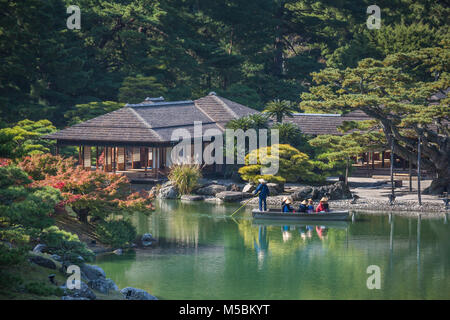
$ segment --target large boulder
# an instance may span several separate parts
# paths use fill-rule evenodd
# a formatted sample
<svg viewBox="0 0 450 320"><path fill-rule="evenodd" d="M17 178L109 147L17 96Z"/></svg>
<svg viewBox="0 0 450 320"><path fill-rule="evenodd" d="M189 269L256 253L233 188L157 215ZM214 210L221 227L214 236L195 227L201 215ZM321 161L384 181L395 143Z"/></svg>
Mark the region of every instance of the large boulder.
<svg viewBox="0 0 450 320"><path fill-rule="evenodd" d="M83 277L88 280L106 279L106 274L104 270L96 265L82 264L80 267L81 272Z"/></svg>
<svg viewBox="0 0 450 320"><path fill-rule="evenodd" d="M204 200L204 196L200 195L183 195L182 197L181 195L181 200L184 201L199 201Z"/></svg>
<svg viewBox="0 0 450 320"><path fill-rule="evenodd" d="M33 256L29 257L29 259L30 262L43 267L51 269L56 269L56 264L50 259L39 256Z"/></svg>
<svg viewBox="0 0 450 320"><path fill-rule="evenodd" d="M283 193L284 189L284 185L279 184L275 183L267 183L269 190L271 196L279 195L279 194Z"/></svg>
<svg viewBox="0 0 450 320"><path fill-rule="evenodd" d="M158 300L156 297L151 295L145 291L144 290L131 287L126 287L120 291L124 296L126 300Z"/></svg>
<svg viewBox="0 0 450 320"><path fill-rule="evenodd" d="M343 182L337 182L331 185L327 185L316 187L306 186L299 189L291 195L294 201L298 201L310 198L314 200L319 200L323 197L327 197L331 200L337 200L350 199L352 198L352 194L348 186Z"/></svg>
<svg viewBox="0 0 450 320"><path fill-rule="evenodd" d="M234 202L244 200L242 199L247 198L252 195L250 194L238 191L226 191L216 194L216 198L217 198L225 202Z"/></svg>
<svg viewBox="0 0 450 320"><path fill-rule="evenodd" d="M253 184L249 183L247 184L243 187L242 192L249 193L253 192L256 188L257 187Z"/></svg>
<svg viewBox="0 0 450 320"><path fill-rule="evenodd" d="M97 299L95 293L91 290L87 284L82 281L81 281L80 285L80 289L68 289L65 283L62 287L60 287L64 292L64 296L67 296L67 298L63 298L63 300L84 300L86 299L93 300ZM84 299L79 299L81 298L86 298Z"/></svg>
<svg viewBox="0 0 450 320"><path fill-rule="evenodd" d="M35 253L42 253L44 250L45 249L47 248L47 245L43 244L39 244L35 246L32 252Z"/></svg>
<svg viewBox="0 0 450 320"><path fill-rule="evenodd" d="M214 196L218 193L225 191L226 191L226 187L222 185L218 184L212 184L198 189L194 192L197 194L207 196Z"/></svg>
<svg viewBox="0 0 450 320"><path fill-rule="evenodd" d="M114 291L118 291L119 289L118 287L113 280L108 278L106 279L102 278L98 278L98 279L89 281L88 284L89 287L102 293L107 294L112 290Z"/></svg>
<svg viewBox="0 0 450 320"><path fill-rule="evenodd" d="M157 198L162 199L174 199L178 198L178 193L177 189L173 186L170 186L172 185L164 187L164 186L160 188L158 193Z"/></svg>
<svg viewBox="0 0 450 320"><path fill-rule="evenodd" d="M141 242L144 247L146 247L150 246L156 241L150 233L145 233L147 234L143 234L141 238Z"/></svg>

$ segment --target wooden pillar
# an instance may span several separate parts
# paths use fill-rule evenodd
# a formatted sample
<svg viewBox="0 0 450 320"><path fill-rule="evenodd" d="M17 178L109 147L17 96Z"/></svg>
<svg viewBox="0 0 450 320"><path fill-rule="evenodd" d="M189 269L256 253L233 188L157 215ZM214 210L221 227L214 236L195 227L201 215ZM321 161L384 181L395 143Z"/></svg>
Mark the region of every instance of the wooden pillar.
<svg viewBox="0 0 450 320"><path fill-rule="evenodd" d="M412 162L410 158L408 162L409 164L409 191L412 192Z"/></svg>
<svg viewBox="0 0 450 320"><path fill-rule="evenodd" d="M144 148L144 159L145 171L147 171L148 161L148 148Z"/></svg>
<svg viewBox="0 0 450 320"><path fill-rule="evenodd" d="M391 137L392 141L391 147L390 168L391 189L391 193L392 199L394 199L395 195L394 187L395 189L394 182L394 137Z"/></svg>
<svg viewBox="0 0 450 320"><path fill-rule="evenodd" d="M113 146L112 151L113 149L113 172L115 173L117 168L116 165L116 161L117 163L116 158L117 158L116 151L117 151L115 146L114 148Z"/></svg>
<svg viewBox="0 0 450 320"><path fill-rule="evenodd" d="M418 197L419 205L422 205L421 194L421 138L419 134L418 141L418 153L417 172L417 177L418 193Z"/></svg>
<svg viewBox="0 0 450 320"><path fill-rule="evenodd" d="M126 147L122 148L124 149L124 171L126 171L127 157L127 149Z"/></svg>
<svg viewBox="0 0 450 320"><path fill-rule="evenodd" d="M98 161L99 156L99 152L98 148L100 147L96 146L96 170L100 169L99 168Z"/></svg>
<svg viewBox="0 0 450 320"><path fill-rule="evenodd" d="M104 147L104 164L103 162L104 169L103 167L105 173L106 172L108 171L108 147Z"/></svg>
<svg viewBox="0 0 450 320"><path fill-rule="evenodd" d="M57 155L59 155L59 146L60 145L56 144L55 153Z"/></svg>
<svg viewBox="0 0 450 320"><path fill-rule="evenodd" d="M374 151L371 152L372 162L372 170L376 169L375 168L374 163Z"/></svg>
<svg viewBox="0 0 450 320"><path fill-rule="evenodd" d="M155 176L156 174L156 169L155 148L152 148L152 171Z"/></svg>
<svg viewBox="0 0 450 320"><path fill-rule="evenodd" d="M382 168L386 167L385 166L385 151L382 151Z"/></svg>
<svg viewBox="0 0 450 320"><path fill-rule="evenodd" d="M79 149L79 160L78 165L81 166L82 164L82 147L80 144Z"/></svg>

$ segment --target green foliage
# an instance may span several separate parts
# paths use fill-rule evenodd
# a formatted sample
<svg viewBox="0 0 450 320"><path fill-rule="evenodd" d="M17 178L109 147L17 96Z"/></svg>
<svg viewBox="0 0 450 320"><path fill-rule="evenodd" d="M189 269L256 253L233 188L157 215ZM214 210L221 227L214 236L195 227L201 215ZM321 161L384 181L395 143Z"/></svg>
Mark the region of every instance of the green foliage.
<svg viewBox="0 0 450 320"><path fill-rule="evenodd" d="M52 226L44 230L43 230L40 236L41 241L47 245L47 251L52 254L56 254L61 256L64 261L70 261L76 263L83 262L79 259L80 255L85 261L92 261L94 257L94 253L89 249L87 247L85 243L79 241L78 236L69 232L60 229L56 226Z"/></svg>
<svg viewBox="0 0 450 320"><path fill-rule="evenodd" d="M136 77L128 77L124 79L122 86L119 90L119 96L118 94L119 101L123 101L129 103L139 103L143 101L146 97L155 97L164 96L167 90L156 78L151 76L147 77L141 76Z"/></svg>
<svg viewBox="0 0 450 320"><path fill-rule="evenodd" d="M286 100L281 101L277 99L272 101L267 104L265 110L264 108L263 112L268 114L271 117L273 117L278 121L276 122L281 123L285 117L293 117L294 112L299 111L296 106L293 105L290 101L286 101Z"/></svg>
<svg viewBox="0 0 450 320"><path fill-rule="evenodd" d="M175 186L181 194L190 194L195 187L197 186L198 180L202 177L200 167L197 165L181 164L183 165L175 165L171 167L170 172L168 178Z"/></svg>
<svg viewBox="0 0 450 320"><path fill-rule="evenodd" d="M298 148L305 151L305 145L307 145L306 138L298 127L292 123L277 123L273 125L271 129L275 129L278 130L279 136L279 144L287 144L293 146L294 148Z"/></svg>
<svg viewBox="0 0 450 320"><path fill-rule="evenodd" d="M353 140L361 145L372 147L381 147L386 140L388 145L394 143L395 153L415 163L417 159L417 136L422 136L422 167L439 173L429 189L439 193L450 187L448 162L450 151L449 132L446 124L450 118L449 99L445 93L450 85L450 60L448 43L443 43L442 46L422 49L406 53L400 53L389 55L382 61L371 59L361 60L356 67L343 70L328 68L312 75L317 86L311 88L311 92L302 94L302 105L308 105L324 111L338 110L341 114L359 108L376 121L360 124L367 133L350 135L345 141ZM443 98L433 98L435 102L430 104L430 98L438 92ZM344 124L344 130L356 128L356 124Z"/></svg>
<svg viewBox="0 0 450 320"><path fill-rule="evenodd" d="M49 152L54 142L46 140L40 139L41 136L55 132L56 129L49 120L40 120L36 122L29 120L21 120L14 127L0 129L0 157L11 158L13 159L22 157L27 155L38 154Z"/></svg>
<svg viewBox="0 0 450 320"><path fill-rule="evenodd" d="M25 290L29 293L41 296L51 296L53 295L58 296L62 296L64 293L63 289L53 285L49 285L48 283L40 282L29 282L25 284Z"/></svg>
<svg viewBox="0 0 450 320"><path fill-rule="evenodd" d="M68 125L73 125L96 117L116 110L121 108L125 105L122 103L111 101L103 101L101 102L92 102L84 104L78 104L72 109L66 112L64 115L65 118L68 119Z"/></svg>
<svg viewBox="0 0 450 320"><path fill-rule="evenodd" d="M31 181L26 173L18 168L13 166L8 166L0 168L0 216L8 226L20 225L28 229L35 229L40 230L51 225L54 222L50 216L53 213L55 205L62 200L59 190L50 187L34 188L27 186Z"/></svg>
<svg viewBox="0 0 450 320"><path fill-rule="evenodd" d="M128 245L134 242L137 235L135 227L127 220L113 220L109 221L103 222L97 226L96 231L98 235L101 242L111 245L114 248L120 248L126 245Z"/></svg>
<svg viewBox="0 0 450 320"><path fill-rule="evenodd" d="M250 115L229 121L226 125L226 128L236 130L240 129L244 131L246 131L249 129L256 129L254 130L263 129L268 129L269 127L269 121L268 116L267 116L263 114L252 114L254 115Z"/></svg>
<svg viewBox="0 0 450 320"><path fill-rule="evenodd" d="M240 173L243 180L250 181L257 181L260 177L264 177L267 180L272 181L272 179L278 180L280 182L284 181L288 182L307 181L317 181L322 178L313 172L314 166L306 154L289 145L279 143L278 148L279 168L278 172L273 176L279 178L272 178L268 175L262 175L261 169L265 166L268 167L271 161L274 161L277 156L273 151L274 145L254 150L249 153L245 158L245 166L240 168L238 172ZM256 159L256 164L251 164L250 159Z"/></svg>

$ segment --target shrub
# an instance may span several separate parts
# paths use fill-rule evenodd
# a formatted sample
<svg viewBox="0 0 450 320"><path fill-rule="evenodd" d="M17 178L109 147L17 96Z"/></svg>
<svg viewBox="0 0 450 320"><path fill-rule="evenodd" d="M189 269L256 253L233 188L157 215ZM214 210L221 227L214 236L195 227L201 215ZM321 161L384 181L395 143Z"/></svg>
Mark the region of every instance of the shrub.
<svg viewBox="0 0 450 320"><path fill-rule="evenodd" d="M114 221L109 221L99 224L96 230L101 242L108 244L115 248L118 248L131 243L135 240L137 235L135 227L128 221L124 220L112 220Z"/></svg>
<svg viewBox="0 0 450 320"><path fill-rule="evenodd" d="M286 182L309 181L318 180L322 178L313 172L314 166L312 162L306 154L289 145L283 144L278 145L279 153L279 171L274 175L261 175L261 170L264 166L268 166L275 155L272 155L272 147L265 147L251 151L245 158L245 162L246 166L240 168L239 171L243 180L256 182L259 178L263 178L270 182L282 183ZM250 164L250 158L255 158L257 163L255 164Z"/></svg>
<svg viewBox="0 0 450 320"><path fill-rule="evenodd" d="M92 261L94 257L94 253L86 247L86 244L80 241L77 235L71 233L60 229L56 226L52 226L42 231L40 235L41 241L47 245L47 249L49 253L54 254L60 255L64 261L69 261L77 263L82 261L78 258L81 257L87 261Z"/></svg>
<svg viewBox="0 0 450 320"><path fill-rule="evenodd" d="M60 288L55 286L52 286L42 282L30 282L25 284L25 289L28 293L35 294L41 296L52 296L50 295L62 296L64 293L63 289Z"/></svg>
<svg viewBox="0 0 450 320"><path fill-rule="evenodd" d="M197 186L198 180L202 177L199 165L181 164L183 165L174 165L171 169L168 178L175 186L181 194L187 194L191 193L193 189Z"/></svg>

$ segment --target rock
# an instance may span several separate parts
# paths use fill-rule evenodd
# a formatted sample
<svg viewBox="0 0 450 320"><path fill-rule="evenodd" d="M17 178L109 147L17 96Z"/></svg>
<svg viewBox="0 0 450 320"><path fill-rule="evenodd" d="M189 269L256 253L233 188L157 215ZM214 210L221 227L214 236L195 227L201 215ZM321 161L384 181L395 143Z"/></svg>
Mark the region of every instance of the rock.
<svg viewBox="0 0 450 320"><path fill-rule="evenodd" d="M123 250L120 248L113 251L113 253L117 255L122 255L123 254Z"/></svg>
<svg viewBox="0 0 450 320"><path fill-rule="evenodd" d="M104 279L106 278L106 274L103 269L95 265L84 264L80 266L80 269L84 277L88 280L96 280L100 278Z"/></svg>
<svg viewBox="0 0 450 320"><path fill-rule="evenodd" d="M108 279L99 278L99 279L94 280L90 280L88 283L89 287L102 293L106 294L110 292L111 290L116 291L120 290L113 280L108 278Z"/></svg>
<svg viewBox="0 0 450 320"><path fill-rule="evenodd" d="M226 190L229 191L240 191L240 187L236 184L232 183L234 184L230 184L226 186Z"/></svg>
<svg viewBox="0 0 450 320"><path fill-rule="evenodd" d="M90 300L90 299L83 297L78 297L66 296L62 296L62 298L60 299L65 300Z"/></svg>
<svg viewBox="0 0 450 320"><path fill-rule="evenodd" d="M51 255L51 258L56 261L61 262L62 262L62 260L61 256L57 255L58 254L55 254Z"/></svg>
<svg viewBox="0 0 450 320"><path fill-rule="evenodd" d="M13 247L11 243L9 242L4 241L0 241L0 243L5 245L8 249L12 249Z"/></svg>
<svg viewBox="0 0 450 320"><path fill-rule="evenodd" d="M204 200L204 197L200 195L183 195L182 197L181 195L181 200L186 201L199 201Z"/></svg>
<svg viewBox="0 0 450 320"><path fill-rule="evenodd" d="M269 189L270 195L273 196L281 194L284 190L284 185L280 185L276 183L267 183L267 185Z"/></svg>
<svg viewBox="0 0 450 320"><path fill-rule="evenodd" d="M42 253L45 248L47 248L47 245L43 244L39 244L35 246L32 252L35 253Z"/></svg>
<svg viewBox="0 0 450 320"><path fill-rule="evenodd" d="M293 201L299 201L310 198L314 200L319 200L325 196L329 198L329 200L334 200L351 199L352 195L347 185L343 182L336 182L334 184L316 187L306 186L301 188L292 194Z"/></svg>
<svg viewBox="0 0 450 320"><path fill-rule="evenodd" d="M252 195L250 195L247 193L245 193L237 191L224 191L217 194L216 193L216 198L217 198L225 202L233 202L242 200L245 198L247 198Z"/></svg>
<svg viewBox="0 0 450 320"><path fill-rule="evenodd" d="M95 300L96 296L94 292L90 289L88 285L82 281L81 281L80 285L80 289L68 289L65 283L62 287L59 287L64 290L64 295L69 297L71 297L64 300L84 300L88 299L91 300ZM77 299L79 298L86 298L84 299Z"/></svg>
<svg viewBox="0 0 450 320"><path fill-rule="evenodd" d="M197 189L195 192L196 194L208 196L214 196L218 193L225 191L226 191L226 187L222 185L218 184L213 184Z"/></svg>
<svg viewBox="0 0 450 320"><path fill-rule="evenodd" d="M247 184L243 187L242 192L246 193L250 193L254 191L256 188L256 186L250 183Z"/></svg>
<svg viewBox="0 0 450 320"><path fill-rule="evenodd" d="M120 291L124 296L127 300L158 300L156 297L151 295L145 291L144 290L131 287L126 287Z"/></svg>
<svg viewBox="0 0 450 320"><path fill-rule="evenodd" d="M172 186L169 186L165 187L161 187L160 189L157 197L160 199L174 199L178 198L178 192L176 188Z"/></svg>
<svg viewBox="0 0 450 320"><path fill-rule="evenodd" d="M293 201L302 201L309 198L314 199L312 194L313 188L309 186L303 186L305 187L300 187L296 192L292 193L291 198L292 196Z"/></svg>
<svg viewBox="0 0 450 320"><path fill-rule="evenodd" d="M50 259L39 256L31 256L30 258L29 256L29 261L37 265L47 268L52 269L56 269L56 264Z"/></svg>
<svg viewBox="0 0 450 320"><path fill-rule="evenodd" d="M142 235L141 240L142 245L145 247L151 246L154 241L156 241L150 233L145 233L147 234Z"/></svg>
<svg viewBox="0 0 450 320"><path fill-rule="evenodd" d="M147 241L153 241L155 240L152 235L153 234L147 233L146 233L142 235L141 240L142 242Z"/></svg>

